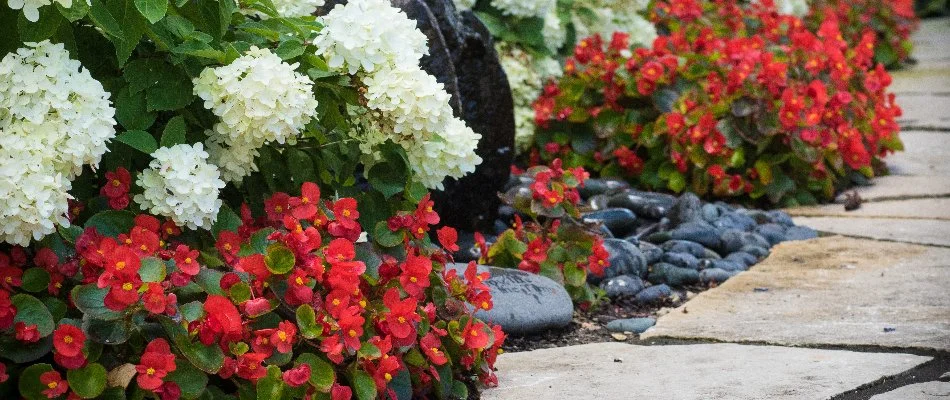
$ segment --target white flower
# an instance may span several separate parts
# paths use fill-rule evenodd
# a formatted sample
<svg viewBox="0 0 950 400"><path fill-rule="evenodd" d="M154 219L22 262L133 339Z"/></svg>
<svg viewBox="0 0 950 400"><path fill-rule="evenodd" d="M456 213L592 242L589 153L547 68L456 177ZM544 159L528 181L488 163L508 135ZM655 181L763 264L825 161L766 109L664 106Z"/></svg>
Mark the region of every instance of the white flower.
<svg viewBox="0 0 950 400"><path fill-rule="evenodd" d="M521 18L540 17L542 18L555 8L556 4L556 0L492 0L491 5L500 10L503 14Z"/></svg>
<svg viewBox="0 0 950 400"><path fill-rule="evenodd" d="M777 13L791 15L801 18L805 16L809 13L809 6L807 0L777 0L774 2Z"/></svg>
<svg viewBox="0 0 950 400"><path fill-rule="evenodd" d="M318 20L325 25L314 41L318 55L324 55L328 60L328 65L335 70L344 70L351 74L355 74L361 70L368 73L374 72L378 67L388 65L417 65L422 56L428 53L426 36L416 28L416 22L408 18L404 12L392 6L388 0L351 0L345 5L337 5L325 16Z"/></svg>
<svg viewBox="0 0 950 400"><path fill-rule="evenodd" d="M44 42L30 43L0 60L0 241L24 245L55 231L56 224L69 226L65 217L71 182L82 170L84 165L96 167L106 150L107 141L115 136L114 108L110 104L109 95L79 62L70 58L63 45Z"/></svg>
<svg viewBox="0 0 950 400"><path fill-rule="evenodd" d="M552 8L548 14L544 18L544 25L542 31L542 35L546 46L551 52L556 54L559 49L564 45L567 35L567 31L564 26L563 26L555 8Z"/></svg>
<svg viewBox="0 0 950 400"><path fill-rule="evenodd" d="M429 188L443 190L442 181L447 177L459 178L474 171L476 166L483 160L473 152L482 136L475 133L460 120L453 118L448 120L441 136L420 142L402 143L417 181Z"/></svg>
<svg viewBox="0 0 950 400"><path fill-rule="evenodd" d="M646 46L651 45L658 35L655 26L635 11L621 8L617 9L602 7L592 9L596 21L589 21L575 14L573 20L577 35L581 38L599 34L607 41L616 32L624 32L629 34L631 44L638 44Z"/></svg>
<svg viewBox="0 0 950 400"><path fill-rule="evenodd" d="M37 22L39 18L39 13L38 9L41 7L52 4L51 0L8 0L8 6L12 9L22 9L24 16L28 21ZM72 7L72 0L54 0L67 9Z"/></svg>
<svg viewBox="0 0 950 400"><path fill-rule="evenodd" d="M205 143L209 157L210 162L218 166L221 172L222 179L226 182L233 182L239 184L243 182L243 178L258 170L255 160L259 155L258 148L242 143L238 143L230 146L226 144L223 136L211 133Z"/></svg>
<svg viewBox="0 0 950 400"><path fill-rule="evenodd" d="M164 147L158 149L152 155L153 159L146 170L139 175L135 183L143 188L144 192L134 197L135 202L139 204L142 210L146 210L153 214L168 217L177 225L195 229L199 228L210 229L215 220L222 203L218 194L225 184L220 178L220 170L207 162L209 155L203 149L203 145L199 143L194 145L180 144L170 148Z"/></svg>
<svg viewBox="0 0 950 400"><path fill-rule="evenodd" d="M545 82L560 75L562 71L560 63L551 57L537 58L514 45L499 43L496 47L501 64L506 73L512 92L514 106L515 128L515 140L518 149L526 149L532 142L535 131L533 103L540 94Z"/></svg>
<svg viewBox="0 0 950 400"><path fill-rule="evenodd" d="M433 132L443 129L444 120L452 117L452 111L448 103L450 96L444 91L444 86L426 72L417 67L404 69L396 68L382 68L363 80L367 87L366 96L369 108L381 111L392 119L396 133L407 134L420 130Z"/></svg>
<svg viewBox="0 0 950 400"><path fill-rule="evenodd" d="M269 50L252 47L247 53L226 66L204 69L194 83L194 93L205 101L205 106L222 120L215 128L216 133L226 136L231 144L242 143L259 147L268 142L288 143L294 144L299 133L316 114L317 102L312 93L313 82L307 77L295 71L297 64L287 64Z"/></svg>
<svg viewBox="0 0 950 400"><path fill-rule="evenodd" d="M291 18L308 16L312 15L316 12L317 8L325 4L325 0L273 0L273 3L277 11L281 16ZM263 18L267 16L256 12L255 14Z"/></svg>
<svg viewBox="0 0 950 400"><path fill-rule="evenodd" d="M476 4L477 0L455 0L455 4L458 8L460 10L467 10L472 8Z"/></svg>

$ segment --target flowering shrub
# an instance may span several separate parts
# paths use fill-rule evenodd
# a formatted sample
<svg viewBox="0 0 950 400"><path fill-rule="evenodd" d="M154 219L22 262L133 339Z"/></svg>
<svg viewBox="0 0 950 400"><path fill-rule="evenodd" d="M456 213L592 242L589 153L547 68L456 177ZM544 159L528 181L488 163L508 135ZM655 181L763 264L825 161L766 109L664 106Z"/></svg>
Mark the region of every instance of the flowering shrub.
<svg viewBox="0 0 950 400"><path fill-rule="evenodd" d="M430 242L427 233L439 219L426 195L418 208L381 223L376 243L360 243L359 203L352 197L323 202L318 185L304 182L298 197L279 192L266 200L266 214L255 218L246 206L234 217L215 225L216 240L197 240L171 223L148 215L117 212L62 231L34 249L14 247L0 253L0 330L0 355L15 364L0 363L0 382L16 382L21 395L29 400L107 396L156 397L164 400L233 394L242 397L363 399L423 396L465 398L466 384L477 378L488 385L495 382L492 366L505 336L500 329L473 318L473 303L490 310L491 297L473 262L461 278L455 270L445 271L452 253ZM456 248L454 229L444 228L437 234L443 247ZM126 377L117 385L112 377L107 388L107 374Z"/></svg>
<svg viewBox="0 0 950 400"><path fill-rule="evenodd" d="M919 23L914 10L914 2L910 0L885 1L875 0L844 1L836 0L819 0L811 4L811 13L805 18L805 22L814 29L819 27L824 21L831 20L836 21L841 28L842 37L852 46L858 46L867 32L872 32L876 37L874 56L875 61L888 67L895 67L906 62L910 55L912 47L910 36Z"/></svg>
<svg viewBox="0 0 950 400"><path fill-rule="evenodd" d="M652 48L637 48L630 52L626 35L616 34L606 44L598 35L582 41L565 65L565 77L547 87L535 104L536 121L542 129L531 157L535 163L560 157L570 166L583 166L601 175L624 176L650 189L691 190L697 193L790 205L830 199L837 189L859 176L871 177L881 166L878 158L901 148L895 119L901 112L886 89L892 80L881 64L873 65L874 36L869 34L853 49L842 38L837 22L829 20L813 33L796 16L776 14L769 3L743 7L729 0L702 3L686 0L656 3L652 16L671 34L657 38Z"/></svg>
<svg viewBox="0 0 950 400"><path fill-rule="evenodd" d="M645 10L648 2L640 0L579 0L557 1L549 0L507 1L493 0L478 2L457 2L459 7L472 9L490 30L496 42L496 49L512 90L515 107L516 141L519 150L526 149L531 143L535 129L531 104L539 95L544 84L549 80L560 76L564 50L570 49L578 37L584 37L594 33L611 34L615 31L630 32L635 43L648 44L656 37L656 29L639 13Z"/></svg>
<svg viewBox="0 0 950 400"><path fill-rule="evenodd" d="M524 173L534 180L530 187L530 193L508 193L502 199L531 220L525 222L516 214L513 228L504 231L492 245L488 247L482 235L476 234L476 240L482 255L480 262L500 267L515 268L545 276L563 284L575 302L582 305L588 305L596 300L595 293L587 283L588 272L601 277L609 265L608 256L600 235L589 225L579 221L580 215L578 208L580 198L577 188L582 187L589 174L581 167L563 169L560 160L554 160L550 167L542 166L532 168Z"/></svg>

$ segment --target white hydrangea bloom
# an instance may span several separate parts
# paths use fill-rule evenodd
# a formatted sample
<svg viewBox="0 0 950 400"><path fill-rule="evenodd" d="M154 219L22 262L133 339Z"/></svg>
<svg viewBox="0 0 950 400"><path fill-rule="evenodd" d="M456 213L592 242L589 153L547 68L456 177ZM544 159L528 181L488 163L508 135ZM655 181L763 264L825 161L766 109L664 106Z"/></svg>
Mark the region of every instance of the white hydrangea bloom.
<svg viewBox="0 0 950 400"><path fill-rule="evenodd" d="M257 147L269 142L287 143L294 144L299 133L316 114L317 102L312 93L313 82L307 77L295 71L299 64L287 64L269 50L252 47L247 53L225 66L204 69L194 81L194 93L205 101L204 105L221 119L221 125L214 127L217 133L228 137L230 144L243 143Z"/></svg>
<svg viewBox="0 0 950 400"><path fill-rule="evenodd" d="M792 15L800 18L806 16L809 11L808 0L775 0L775 6L778 13L783 14Z"/></svg>
<svg viewBox="0 0 950 400"><path fill-rule="evenodd" d="M97 166L109 140L115 136L115 111L109 100L110 96L79 62L70 58L63 45L45 42L31 43L0 59L0 167L0 241L24 245L55 231L55 225L69 225L65 217L71 182L82 170L84 165Z"/></svg>
<svg viewBox="0 0 950 400"><path fill-rule="evenodd" d="M608 41L615 31L629 33L631 44L638 44L646 46L651 45L658 35L655 26L637 12L622 8L616 9L606 7L592 8L593 13L596 17L596 21L587 21L575 13L573 20L578 37L586 37L599 34Z"/></svg>
<svg viewBox="0 0 950 400"><path fill-rule="evenodd" d="M544 18L544 24L542 34L546 46L552 53L556 53L565 43L567 35L567 31L561 20L558 16L555 8L552 8L548 14Z"/></svg>
<svg viewBox="0 0 950 400"><path fill-rule="evenodd" d="M219 167L222 179L226 182L233 182L239 184L243 182L243 178L258 170L255 160L259 155L258 148L249 145L244 143L237 143L233 145L227 145L224 137L211 132L208 139L205 142L210 162Z"/></svg>
<svg viewBox="0 0 950 400"><path fill-rule="evenodd" d="M142 210L146 210L153 214L168 217L177 225L195 229L199 228L210 229L215 220L222 203L218 194L225 184L220 178L220 173L217 167L207 162L209 155L204 151L202 143L192 145L180 144L169 148L161 147L152 154L153 159L146 170L139 175L135 183L143 188L144 192L134 197L135 202L139 204Z"/></svg>
<svg viewBox="0 0 950 400"><path fill-rule="evenodd" d="M447 177L459 178L472 171L482 160L474 153L480 136L467 127L463 121L453 116L449 95L438 81L419 67L419 59L427 53L426 38L416 27L416 23L385 0L351 0L345 5L339 5L320 21L326 25L316 40L317 52L328 58L330 67L358 76L364 86L367 111L347 110L356 121L350 135L358 140L360 149L364 152L363 161L368 166L380 160L376 146L391 140L406 149L415 179L430 188L442 188L442 181Z"/></svg>
<svg viewBox="0 0 950 400"><path fill-rule="evenodd" d="M52 4L52 0L8 0L8 6L13 10L22 9L24 16L28 21L35 22L39 21L39 8L48 5ZM72 7L72 0L53 0L55 1L67 9Z"/></svg>
<svg viewBox="0 0 950 400"><path fill-rule="evenodd" d="M390 65L417 65L422 56L428 54L427 37L416 28L416 22L408 18L404 12L391 6L389 0L353 0L344 5L338 5L318 20L325 25L314 41L318 55L324 55L328 60L328 65L335 70L345 70L350 74L355 74L361 70L367 73L372 73L381 66Z"/></svg>
<svg viewBox="0 0 950 400"><path fill-rule="evenodd" d="M556 7L556 0L492 0L491 5L500 10L503 14L522 18L539 17L543 17Z"/></svg>
<svg viewBox="0 0 950 400"><path fill-rule="evenodd" d="M317 8L325 4L325 0L273 0L273 4L280 15L284 17L301 17L313 15L316 12Z"/></svg>
<svg viewBox="0 0 950 400"><path fill-rule="evenodd" d="M452 110L448 104L450 97L442 85L433 76L418 68L413 69L387 68L378 70L363 80L367 87L366 99L370 108L381 111L389 115L393 121L395 133L403 134L418 131L434 132L444 129L443 121L452 117Z"/></svg>
<svg viewBox="0 0 950 400"><path fill-rule="evenodd" d="M550 79L560 76L562 70L559 62L551 57L537 58L532 56L519 47L509 44L501 43L496 46L501 64L506 73L508 81L512 91L514 106L515 128L515 140L518 149L526 149L532 142L535 131L533 103L541 92L545 83Z"/></svg>

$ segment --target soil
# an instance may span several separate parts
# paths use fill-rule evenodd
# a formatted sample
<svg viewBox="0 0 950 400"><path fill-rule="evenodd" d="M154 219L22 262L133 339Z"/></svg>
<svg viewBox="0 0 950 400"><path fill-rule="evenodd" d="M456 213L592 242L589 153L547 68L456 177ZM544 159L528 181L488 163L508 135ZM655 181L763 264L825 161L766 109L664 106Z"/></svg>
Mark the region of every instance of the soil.
<svg viewBox="0 0 950 400"><path fill-rule="evenodd" d="M698 293L710 288L703 286L697 285L674 290L672 296L664 301L651 304L640 304L629 298L605 299L597 306L584 310L579 309L575 311L573 320L569 326L559 330L550 330L537 335L525 336L512 336L507 338L503 347L504 352L517 352L548 348L552 348L591 343L616 341L634 343L638 342L638 335L634 333L617 334L606 329L606 325L611 321L618 319L649 317L657 318L673 310L694 297Z"/></svg>

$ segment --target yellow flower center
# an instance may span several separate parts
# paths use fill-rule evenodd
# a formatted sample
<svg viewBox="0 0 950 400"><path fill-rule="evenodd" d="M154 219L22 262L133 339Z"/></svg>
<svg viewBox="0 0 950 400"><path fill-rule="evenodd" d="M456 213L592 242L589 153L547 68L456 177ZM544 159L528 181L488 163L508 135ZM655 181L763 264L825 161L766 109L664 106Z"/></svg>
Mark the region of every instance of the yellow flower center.
<svg viewBox="0 0 950 400"><path fill-rule="evenodd" d="M304 283L303 279L300 277L298 277L295 279L295 283L298 285L303 285Z"/></svg>
<svg viewBox="0 0 950 400"><path fill-rule="evenodd" d="M307 197L302 197L301 199L301 203L305 204L309 203L309 198Z"/></svg>
<svg viewBox="0 0 950 400"><path fill-rule="evenodd" d="M185 257L184 263L187 264L191 264L192 262L192 258L188 257L186 259Z"/></svg>
<svg viewBox="0 0 950 400"><path fill-rule="evenodd" d="M486 301L481 303L481 307L486 310L490 309L489 308L489 303Z"/></svg>
<svg viewBox="0 0 950 400"><path fill-rule="evenodd" d="M56 381L55 381L48 383L47 386L49 389L53 389L57 388L58 384Z"/></svg>
<svg viewBox="0 0 950 400"><path fill-rule="evenodd" d="M117 180L119 179L115 179L111 182L113 186L117 187L121 185L121 181Z"/></svg>
<svg viewBox="0 0 950 400"><path fill-rule="evenodd" d="M357 332L355 330L351 329L348 333L350 337L355 337L357 336Z"/></svg>
<svg viewBox="0 0 950 400"><path fill-rule="evenodd" d="M122 261L120 261L115 264L115 268L118 270L124 269L125 265L126 267L126 262Z"/></svg>
<svg viewBox="0 0 950 400"><path fill-rule="evenodd" d="M150 368L147 369L146 372L147 375L154 375L156 371L155 369L150 367Z"/></svg>
<svg viewBox="0 0 950 400"><path fill-rule="evenodd" d="M405 323L406 321L405 317L401 316L397 318L397 321L400 323Z"/></svg>
<svg viewBox="0 0 950 400"><path fill-rule="evenodd" d="M343 216L348 217L352 214L351 213L350 210L343 210Z"/></svg>
<svg viewBox="0 0 950 400"><path fill-rule="evenodd" d="M282 341L286 342L287 340L287 334L283 331L279 331L278 334L278 338Z"/></svg>
<svg viewBox="0 0 950 400"><path fill-rule="evenodd" d="M333 305L338 306L339 306L341 302L340 301L339 299L335 299L332 301Z"/></svg>
<svg viewBox="0 0 950 400"><path fill-rule="evenodd" d="M392 377L390 373L386 373L385 372L384 377L386 381L391 381Z"/></svg>
<svg viewBox="0 0 950 400"><path fill-rule="evenodd" d="M419 280L415 277L410 277L409 280L410 282L415 283Z"/></svg>
<svg viewBox="0 0 950 400"><path fill-rule="evenodd" d="M223 247L224 247L225 250L230 251L232 250L232 247L230 243L225 243Z"/></svg>
<svg viewBox="0 0 950 400"><path fill-rule="evenodd" d="M68 335L63 338L63 342L67 344L71 344L73 341L73 337Z"/></svg>
<svg viewBox="0 0 950 400"><path fill-rule="evenodd" d="M129 291L133 290L134 286L132 283L127 283L129 282L122 284L122 289L126 291Z"/></svg>
<svg viewBox="0 0 950 400"><path fill-rule="evenodd" d="M274 210L276 211L274 212L281 213L283 211L283 207L281 206L275 206Z"/></svg>

